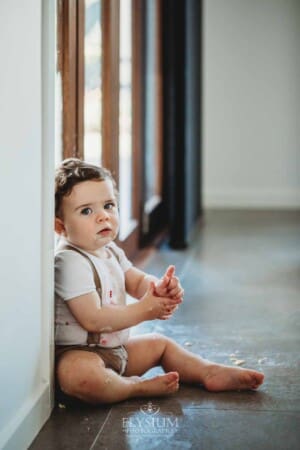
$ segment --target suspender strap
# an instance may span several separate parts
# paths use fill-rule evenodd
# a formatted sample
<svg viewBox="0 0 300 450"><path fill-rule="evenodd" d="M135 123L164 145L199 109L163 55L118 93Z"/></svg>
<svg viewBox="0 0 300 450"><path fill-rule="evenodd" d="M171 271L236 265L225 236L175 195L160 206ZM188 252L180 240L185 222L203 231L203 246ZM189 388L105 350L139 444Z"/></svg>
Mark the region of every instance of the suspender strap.
<svg viewBox="0 0 300 450"><path fill-rule="evenodd" d="M78 249L69 245L65 245L62 249L75 251L76 252L80 254L89 262L93 272L93 274L95 285L100 297L100 301L102 304L101 298L102 290L100 278L94 264L90 258L84 253Z"/></svg>
<svg viewBox="0 0 300 450"><path fill-rule="evenodd" d="M71 250L76 252L83 256L89 263L92 269L93 273L94 281L96 288L98 294L100 299L100 304L102 307L102 292L101 281L98 273L94 264L90 258L84 253L82 252L78 249L74 247L69 245L65 245L62 249L63 250ZM99 343L100 339L101 333L92 332L88 332L87 343L89 345L94 345Z"/></svg>
<svg viewBox="0 0 300 450"><path fill-rule="evenodd" d="M109 249L112 253L120 265L120 260L118 255L115 250L111 247L109 247Z"/></svg>

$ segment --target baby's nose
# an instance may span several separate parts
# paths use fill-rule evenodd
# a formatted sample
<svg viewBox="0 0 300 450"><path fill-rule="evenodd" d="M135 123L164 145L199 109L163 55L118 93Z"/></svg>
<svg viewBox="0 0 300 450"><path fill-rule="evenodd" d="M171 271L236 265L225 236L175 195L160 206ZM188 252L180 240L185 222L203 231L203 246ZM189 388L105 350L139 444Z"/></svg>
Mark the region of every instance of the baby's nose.
<svg viewBox="0 0 300 450"><path fill-rule="evenodd" d="M103 210L98 211L96 220L98 221L102 221L107 219L109 216L106 210L102 209Z"/></svg>

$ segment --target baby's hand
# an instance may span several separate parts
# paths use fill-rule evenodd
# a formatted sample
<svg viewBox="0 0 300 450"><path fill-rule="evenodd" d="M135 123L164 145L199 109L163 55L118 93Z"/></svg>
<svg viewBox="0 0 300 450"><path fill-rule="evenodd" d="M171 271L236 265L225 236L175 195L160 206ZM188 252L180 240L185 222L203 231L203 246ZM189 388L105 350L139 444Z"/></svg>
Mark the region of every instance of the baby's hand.
<svg viewBox="0 0 300 450"><path fill-rule="evenodd" d="M165 297L182 300L183 298L184 291L180 283L179 279L175 275L175 266L169 266L161 280L155 285L155 295L162 297Z"/></svg>
<svg viewBox="0 0 300 450"><path fill-rule="evenodd" d="M141 299L140 301L145 311L146 320L160 319L164 320L170 317L177 306L181 301L180 299L175 299L166 297L162 297L155 295L155 284L151 280L149 287L147 291Z"/></svg>

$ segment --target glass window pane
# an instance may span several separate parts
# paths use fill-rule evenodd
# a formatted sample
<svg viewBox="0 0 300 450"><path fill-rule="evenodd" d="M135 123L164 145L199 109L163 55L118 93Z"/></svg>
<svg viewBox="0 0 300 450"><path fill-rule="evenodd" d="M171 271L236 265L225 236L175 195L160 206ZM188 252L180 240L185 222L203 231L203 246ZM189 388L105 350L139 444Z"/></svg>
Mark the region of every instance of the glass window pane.
<svg viewBox="0 0 300 450"><path fill-rule="evenodd" d="M161 181L162 177L161 170L161 151L160 120L159 115L161 108L161 102L160 83L161 85L158 48L157 44L158 40L159 27L158 18L158 8L156 0L145 3L146 11L146 28L145 71L145 146L145 172L146 177L145 182L145 202L149 204L150 210L160 200L161 196L162 185Z"/></svg>
<svg viewBox="0 0 300 450"><path fill-rule="evenodd" d="M119 181L120 203L120 217L121 227L120 234L122 237L122 231L128 230L132 217L132 125L132 31L131 0L122 0L120 3L120 93L119 138Z"/></svg>
<svg viewBox="0 0 300 450"><path fill-rule="evenodd" d="M101 33L101 0L85 0L85 26L84 49L84 75L85 79L84 88L84 159L89 162L96 164L101 164L102 145L101 144L101 117L102 113L101 102L101 60L102 56Z"/></svg>

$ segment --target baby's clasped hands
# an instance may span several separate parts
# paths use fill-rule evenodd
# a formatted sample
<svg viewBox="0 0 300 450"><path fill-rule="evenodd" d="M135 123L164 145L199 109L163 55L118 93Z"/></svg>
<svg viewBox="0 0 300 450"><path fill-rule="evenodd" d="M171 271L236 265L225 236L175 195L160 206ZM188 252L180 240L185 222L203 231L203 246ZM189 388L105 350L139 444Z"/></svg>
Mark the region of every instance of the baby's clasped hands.
<svg viewBox="0 0 300 450"><path fill-rule="evenodd" d="M155 295L155 283L151 280L148 289L142 298L140 302L146 314L146 320L151 320L156 319L165 320L171 317L174 311L182 300L178 298L163 297Z"/></svg>
<svg viewBox="0 0 300 450"><path fill-rule="evenodd" d="M167 269L163 277L157 282L155 286L154 295L161 297L166 297L178 301L179 303L175 305L170 306L168 309L168 313L160 318L164 320L169 319L178 308L178 306L183 300L184 291L180 283L179 279L175 275L175 266L171 265Z"/></svg>
<svg viewBox="0 0 300 450"><path fill-rule="evenodd" d="M175 276L175 266L171 265L167 269L163 277L156 283L155 288L155 295L162 297L166 297L174 299L178 299L183 300L184 291L177 276Z"/></svg>

